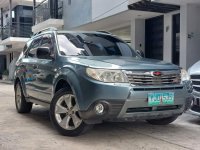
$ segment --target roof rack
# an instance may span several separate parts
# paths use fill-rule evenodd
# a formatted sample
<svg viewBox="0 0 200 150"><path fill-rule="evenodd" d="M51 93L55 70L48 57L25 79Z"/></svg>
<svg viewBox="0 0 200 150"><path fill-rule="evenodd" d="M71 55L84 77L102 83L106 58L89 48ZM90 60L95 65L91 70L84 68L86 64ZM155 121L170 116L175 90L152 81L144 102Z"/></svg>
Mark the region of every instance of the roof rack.
<svg viewBox="0 0 200 150"><path fill-rule="evenodd" d="M96 31L99 32L109 34L111 35L113 33L106 31Z"/></svg>
<svg viewBox="0 0 200 150"><path fill-rule="evenodd" d="M47 27L49 28L44 28L46 29L41 30L38 32L32 35L34 36L42 33L46 31L57 31L57 28L53 27Z"/></svg>

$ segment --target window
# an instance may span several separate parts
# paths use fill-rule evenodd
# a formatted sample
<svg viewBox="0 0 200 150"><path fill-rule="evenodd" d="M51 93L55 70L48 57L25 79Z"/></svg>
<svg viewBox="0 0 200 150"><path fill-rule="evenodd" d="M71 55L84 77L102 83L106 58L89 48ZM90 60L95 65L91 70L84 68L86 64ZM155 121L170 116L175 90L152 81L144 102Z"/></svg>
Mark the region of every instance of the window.
<svg viewBox="0 0 200 150"><path fill-rule="evenodd" d="M41 46L43 47L47 47L52 48L53 44L52 42L51 35L44 35L42 39Z"/></svg>
<svg viewBox="0 0 200 150"><path fill-rule="evenodd" d="M114 36L109 35L105 34L91 33L80 33L76 34L66 33L60 33L59 35L58 33L58 38L59 48L61 55L84 55L89 56L87 55L98 56L121 56L136 57L137 55L133 49L126 43Z"/></svg>
<svg viewBox="0 0 200 150"><path fill-rule="evenodd" d="M35 58L36 57L36 53L37 49L40 45L41 41L41 37L38 38L33 40L32 44L31 45L30 50L29 50L27 55L29 56L27 57L31 57Z"/></svg>
<svg viewBox="0 0 200 150"><path fill-rule="evenodd" d="M69 56L80 55L84 54L84 50L85 51L82 44L78 39L78 38L70 34L60 34L62 35L58 35L58 42L61 55L67 55Z"/></svg>

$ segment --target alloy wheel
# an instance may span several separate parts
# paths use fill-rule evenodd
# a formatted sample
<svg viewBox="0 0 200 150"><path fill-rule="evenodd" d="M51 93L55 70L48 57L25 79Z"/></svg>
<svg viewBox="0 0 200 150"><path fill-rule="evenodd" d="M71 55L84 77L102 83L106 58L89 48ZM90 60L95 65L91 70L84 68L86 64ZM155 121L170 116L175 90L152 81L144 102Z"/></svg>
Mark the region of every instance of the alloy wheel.
<svg viewBox="0 0 200 150"><path fill-rule="evenodd" d="M82 121L82 120L79 115L78 111L78 107L76 102L75 100L75 96L71 94L66 94L59 98L59 99L56 104L55 109L55 117L58 124L63 128L67 130L73 130L77 128L81 125Z"/></svg>
<svg viewBox="0 0 200 150"><path fill-rule="evenodd" d="M20 85L18 84L16 87L16 103L18 108L22 107L21 106L21 104L22 98Z"/></svg>

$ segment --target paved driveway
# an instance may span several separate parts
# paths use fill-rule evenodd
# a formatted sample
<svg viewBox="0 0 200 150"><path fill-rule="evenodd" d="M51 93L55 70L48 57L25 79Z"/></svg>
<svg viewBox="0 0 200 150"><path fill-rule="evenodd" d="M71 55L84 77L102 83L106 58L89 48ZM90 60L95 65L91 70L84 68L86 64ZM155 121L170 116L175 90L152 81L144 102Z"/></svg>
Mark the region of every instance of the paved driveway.
<svg viewBox="0 0 200 150"><path fill-rule="evenodd" d="M119 123L106 123L97 125L89 132L84 135L77 137L65 137L58 134L51 125L47 109L39 106L34 106L32 111L30 114L22 115L16 113L14 102L14 95L13 86L5 84L0 84L0 150L41 150L49 150L53 149L64 150L113 150L117 149L122 150L158 150L156 149L165 150L182 150L193 149L200 150L200 118L187 114L182 115L179 119L169 126L156 126L150 125L145 122Z"/></svg>

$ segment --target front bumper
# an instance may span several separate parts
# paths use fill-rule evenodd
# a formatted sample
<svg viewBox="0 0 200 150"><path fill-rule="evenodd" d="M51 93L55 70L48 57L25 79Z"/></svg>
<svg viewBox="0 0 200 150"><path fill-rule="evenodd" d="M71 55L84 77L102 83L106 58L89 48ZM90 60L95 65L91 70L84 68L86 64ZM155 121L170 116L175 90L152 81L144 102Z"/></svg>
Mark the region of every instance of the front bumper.
<svg viewBox="0 0 200 150"><path fill-rule="evenodd" d="M200 95L199 93L193 93L194 97L193 101L192 102L191 107L189 111L191 114L198 116L200 116L200 97L199 99Z"/></svg>
<svg viewBox="0 0 200 150"><path fill-rule="evenodd" d="M91 124L96 123L100 123L104 120L113 121L131 121L136 120L155 119L164 118L174 116L179 116L191 106L192 96L192 95L188 93L187 89L183 86L177 85L178 86L170 87L164 87L138 88L132 87L129 91L129 93L126 99L119 99L113 100L112 98L108 99L105 94L105 99L101 97L103 99L100 99L91 104L89 108L87 110L81 111L80 110L80 115L85 121L87 123ZM147 97L148 97L148 93L152 93L153 92L174 92L175 94L175 100L173 105L162 105L155 107L149 107ZM99 103L102 103L105 107L105 112L101 115L97 115L94 110L94 106ZM118 94L120 93L115 93Z"/></svg>

